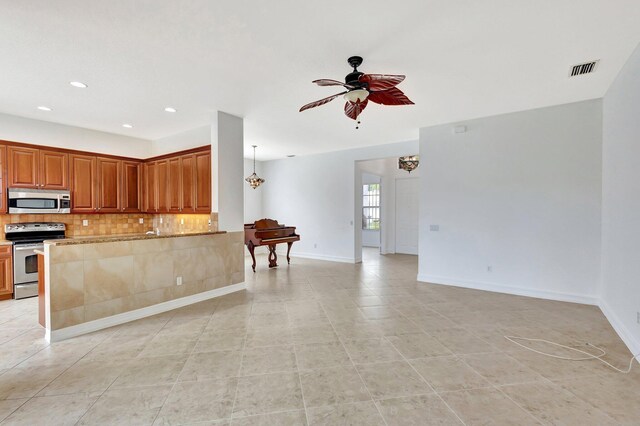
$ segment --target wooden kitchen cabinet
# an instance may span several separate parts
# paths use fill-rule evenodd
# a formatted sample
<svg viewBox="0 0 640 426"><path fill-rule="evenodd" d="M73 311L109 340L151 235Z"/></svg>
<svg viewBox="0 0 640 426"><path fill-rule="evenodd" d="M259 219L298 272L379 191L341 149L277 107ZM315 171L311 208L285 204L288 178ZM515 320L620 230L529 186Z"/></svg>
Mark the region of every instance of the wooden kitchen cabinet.
<svg viewBox="0 0 640 426"><path fill-rule="evenodd" d="M14 188L39 188L38 175L38 154L39 150L31 148L8 146L8 186Z"/></svg>
<svg viewBox="0 0 640 426"><path fill-rule="evenodd" d="M176 157L168 159L168 173L167 177L168 187L168 209L170 213L178 213L182 211L182 178L181 161L180 157Z"/></svg>
<svg viewBox="0 0 640 426"><path fill-rule="evenodd" d="M6 180L6 172L5 174L6 166L6 146L0 146L0 208L0 214L5 214L8 210L7 201Z"/></svg>
<svg viewBox="0 0 640 426"><path fill-rule="evenodd" d="M195 212L202 213L210 213L212 204L211 201L211 152L200 152L195 154L194 153L195 165Z"/></svg>
<svg viewBox="0 0 640 426"><path fill-rule="evenodd" d="M12 297L13 291L12 249L12 246L8 245L4 246L0 246L0 300L8 299Z"/></svg>
<svg viewBox="0 0 640 426"><path fill-rule="evenodd" d="M126 161L122 161L122 192L121 211L127 213L142 212L142 199L141 195L142 191L142 165L140 162Z"/></svg>
<svg viewBox="0 0 640 426"><path fill-rule="evenodd" d="M160 160L155 162L156 166L156 177L155 181L156 195L156 213L168 213L169 211L168 181L169 173L169 160Z"/></svg>
<svg viewBox="0 0 640 426"><path fill-rule="evenodd" d="M202 147L143 160L81 151L67 150L0 140L0 215L7 212L7 187L60 190L69 189L71 194L71 213L210 213L212 204L211 167L211 147Z"/></svg>
<svg viewBox="0 0 640 426"><path fill-rule="evenodd" d="M144 165L144 211L148 213L156 213L156 202L157 198L156 193L156 167L155 162L151 162Z"/></svg>
<svg viewBox="0 0 640 426"><path fill-rule="evenodd" d="M195 212L195 198L196 194L195 181L195 155L186 155L181 157L181 172L182 194L182 199L181 212L186 213L191 213Z"/></svg>
<svg viewBox="0 0 640 426"><path fill-rule="evenodd" d="M8 187L15 188L50 189L69 189L69 178L68 174L69 164L69 154L62 151L47 150L31 148L19 146L9 146L7 154L8 170Z"/></svg>
<svg viewBox="0 0 640 426"><path fill-rule="evenodd" d="M65 190L69 188L69 179L68 175L69 159L69 155L63 152L43 150L39 150L39 162L38 179L40 184L40 188L45 189L63 189Z"/></svg>
<svg viewBox="0 0 640 426"><path fill-rule="evenodd" d="M72 213L93 213L97 211L96 178L97 160L95 156L71 154L70 158L71 196L71 209Z"/></svg>
<svg viewBox="0 0 640 426"><path fill-rule="evenodd" d="M121 211L121 177L122 161L109 158L97 157L97 183L98 187L96 192L98 196L97 211L101 213L117 213Z"/></svg>

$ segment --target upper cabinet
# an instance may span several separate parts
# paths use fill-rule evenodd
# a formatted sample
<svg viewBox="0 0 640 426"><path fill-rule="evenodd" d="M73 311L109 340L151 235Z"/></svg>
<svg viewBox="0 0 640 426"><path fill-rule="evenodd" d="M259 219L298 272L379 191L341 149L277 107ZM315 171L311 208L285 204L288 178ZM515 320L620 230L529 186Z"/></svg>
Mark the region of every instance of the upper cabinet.
<svg viewBox="0 0 640 426"><path fill-rule="evenodd" d="M97 182L98 186L97 191L98 198L97 211L103 213L116 213L121 212L121 177L122 161L109 158L97 157Z"/></svg>
<svg viewBox="0 0 640 426"><path fill-rule="evenodd" d="M212 196L211 185L211 155L210 150L206 152L202 152L194 154L195 164L195 212L202 213L211 213L212 204L211 200Z"/></svg>
<svg viewBox="0 0 640 426"><path fill-rule="evenodd" d="M142 163L133 161L122 161L122 178L121 185L122 189L121 200L121 211L127 213L142 212Z"/></svg>
<svg viewBox="0 0 640 426"><path fill-rule="evenodd" d="M7 211L6 198L7 188L30 188L34 189L71 190L71 213L210 213L212 204L211 151L207 147L171 154L148 160L139 160L38 146L30 147L8 142L0 146L0 214Z"/></svg>
<svg viewBox="0 0 640 426"><path fill-rule="evenodd" d="M7 213L7 204L6 177L6 146L0 146L0 208L0 214Z"/></svg>
<svg viewBox="0 0 640 426"><path fill-rule="evenodd" d="M95 156L71 154L70 158L71 170L71 211L74 213L93 213L97 211L97 203L96 188L97 176L96 172L97 168L97 160Z"/></svg>
<svg viewBox="0 0 640 426"><path fill-rule="evenodd" d="M69 189L69 154L62 151L38 149L19 146L11 146L7 147L8 179L7 186L13 188L54 189Z"/></svg>

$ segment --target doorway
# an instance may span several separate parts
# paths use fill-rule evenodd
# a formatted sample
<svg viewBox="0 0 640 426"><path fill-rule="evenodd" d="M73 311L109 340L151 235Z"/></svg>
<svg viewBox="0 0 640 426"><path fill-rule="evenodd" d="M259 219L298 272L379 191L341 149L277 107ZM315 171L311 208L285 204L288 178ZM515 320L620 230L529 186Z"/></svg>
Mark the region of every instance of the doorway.
<svg viewBox="0 0 640 426"><path fill-rule="evenodd" d="M395 180L395 220L396 224L395 229L395 249L396 253L418 255L419 205L419 178L404 178Z"/></svg>

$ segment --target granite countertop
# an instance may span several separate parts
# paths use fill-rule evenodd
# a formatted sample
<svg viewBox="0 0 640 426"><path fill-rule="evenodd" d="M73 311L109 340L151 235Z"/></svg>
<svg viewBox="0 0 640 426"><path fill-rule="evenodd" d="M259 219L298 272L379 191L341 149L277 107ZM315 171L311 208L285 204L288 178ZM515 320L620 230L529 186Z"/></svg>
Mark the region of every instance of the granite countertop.
<svg viewBox="0 0 640 426"><path fill-rule="evenodd" d="M0 245L11 245L14 244L10 241L4 240L0 240Z"/></svg>
<svg viewBox="0 0 640 426"><path fill-rule="evenodd" d="M37 249L33 250L34 252L35 253L41 255L45 255L45 252L42 250Z"/></svg>
<svg viewBox="0 0 640 426"><path fill-rule="evenodd" d="M159 235L153 234L128 234L116 235L90 236L74 237L62 239L45 241L46 244L60 246L67 245L88 244L139 240L156 239L182 237L208 235L224 234L227 231L201 231L199 232L169 233L164 233Z"/></svg>

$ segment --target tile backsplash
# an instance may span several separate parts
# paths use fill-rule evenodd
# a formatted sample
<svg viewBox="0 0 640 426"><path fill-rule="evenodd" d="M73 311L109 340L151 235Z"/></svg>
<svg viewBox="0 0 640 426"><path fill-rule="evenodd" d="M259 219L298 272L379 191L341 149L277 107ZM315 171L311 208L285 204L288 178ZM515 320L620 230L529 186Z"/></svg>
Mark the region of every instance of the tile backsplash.
<svg viewBox="0 0 640 426"><path fill-rule="evenodd" d="M67 225L66 235L70 237L77 236L95 236L106 235L139 234L160 229L160 233L174 233L212 230L217 231L217 213L207 214L175 215L165 214L93 214L89 215L77 214L42 214L24 215L20 214L0 215L0 240L5 238L4 233L4 225L11 223L40 222L61 222ZM88 220L88 225L83 227L83 220ZM144 223L139 223L142 218ZM211 219L211 226L208 224Z"/></svg>

